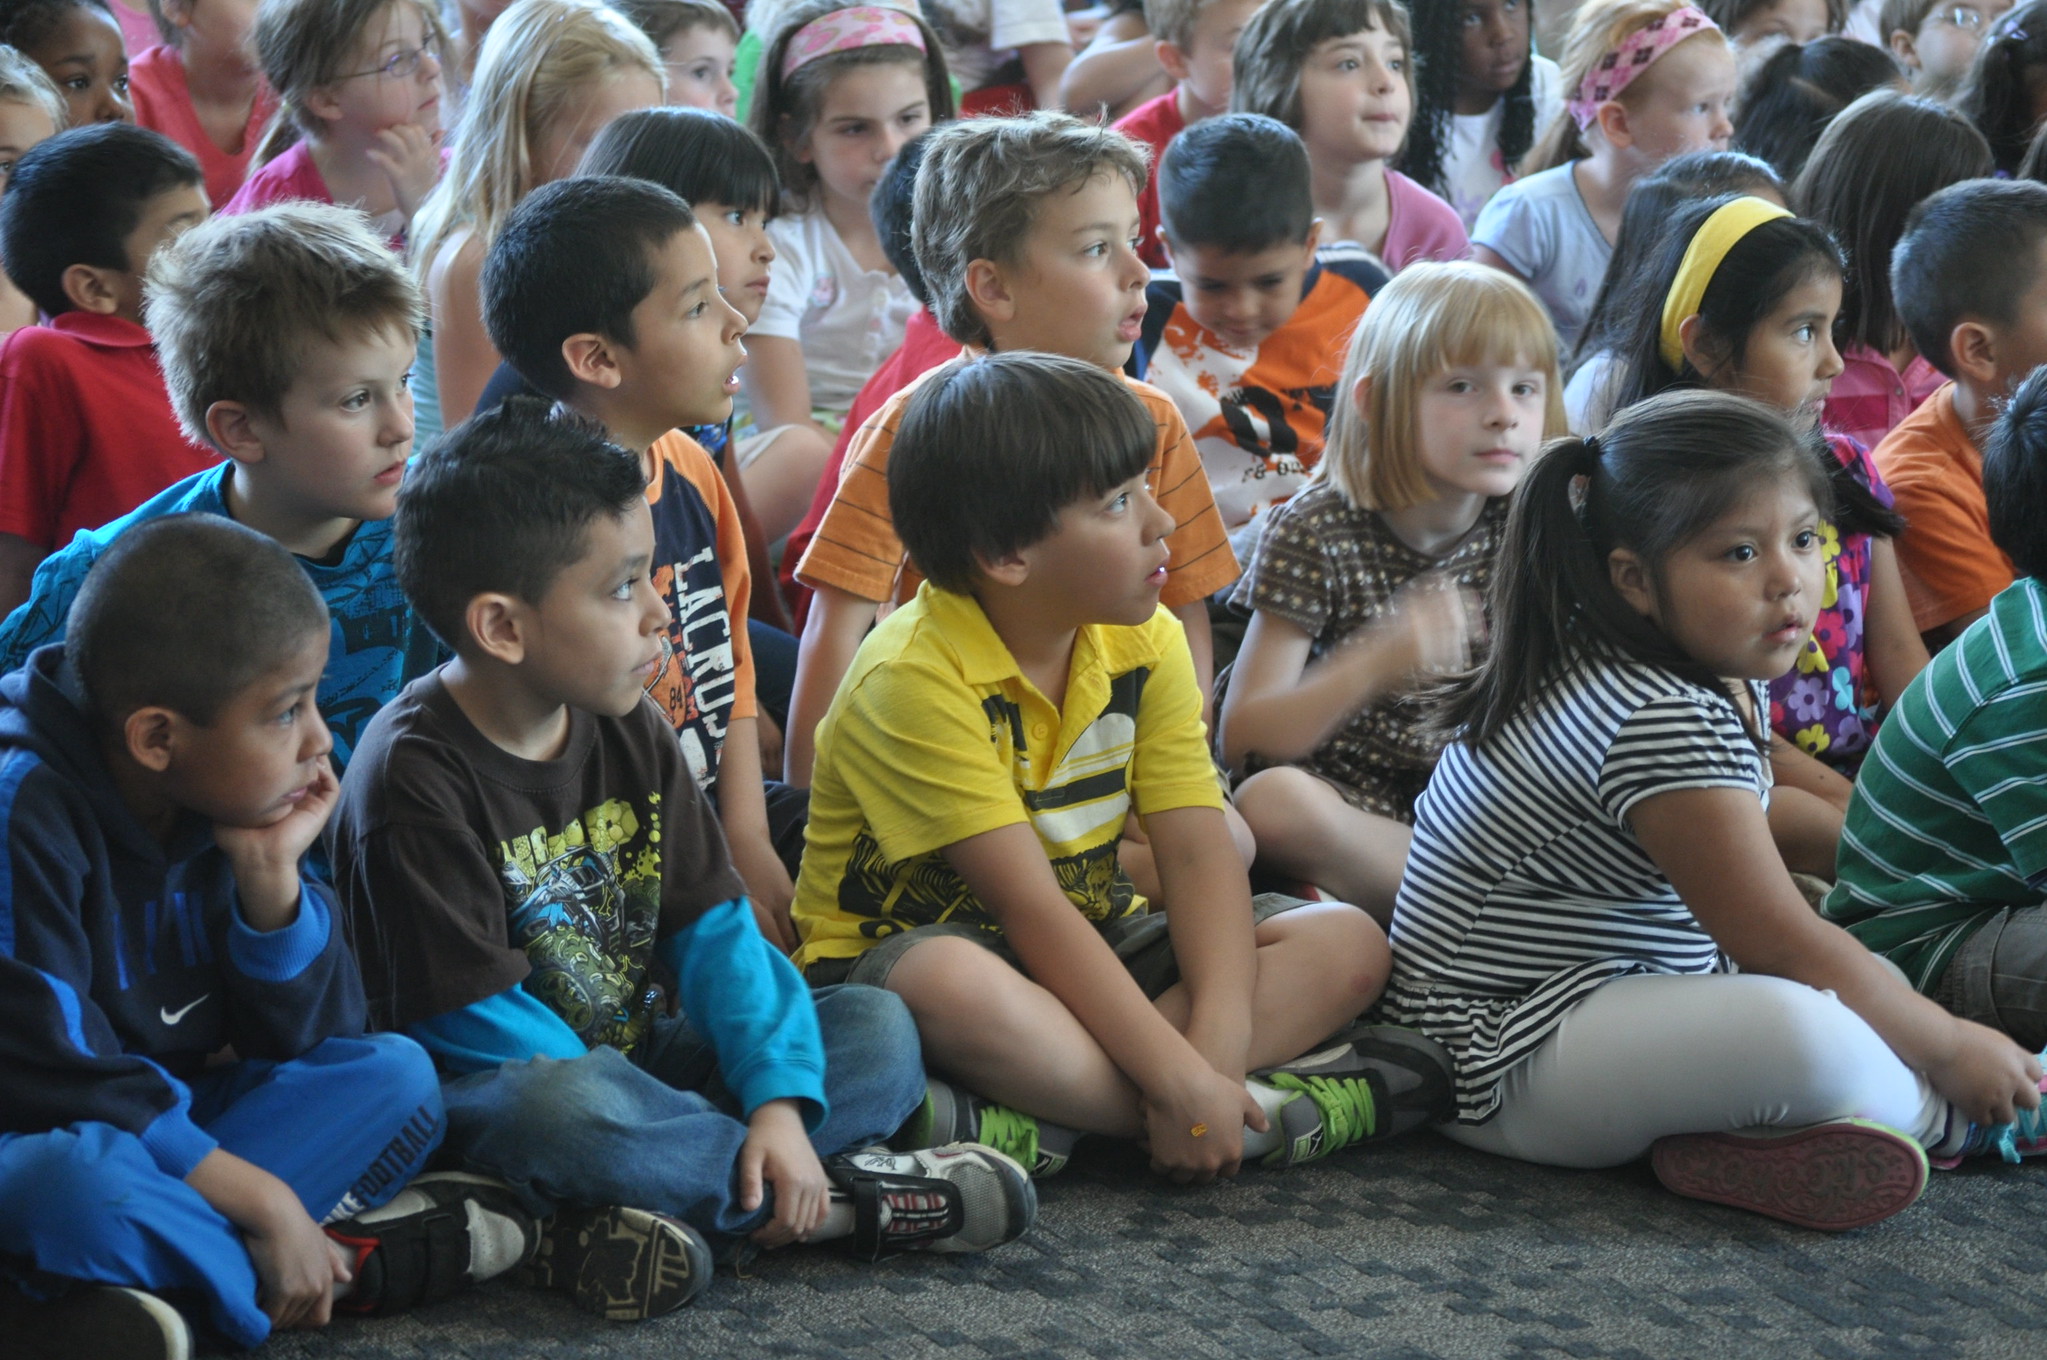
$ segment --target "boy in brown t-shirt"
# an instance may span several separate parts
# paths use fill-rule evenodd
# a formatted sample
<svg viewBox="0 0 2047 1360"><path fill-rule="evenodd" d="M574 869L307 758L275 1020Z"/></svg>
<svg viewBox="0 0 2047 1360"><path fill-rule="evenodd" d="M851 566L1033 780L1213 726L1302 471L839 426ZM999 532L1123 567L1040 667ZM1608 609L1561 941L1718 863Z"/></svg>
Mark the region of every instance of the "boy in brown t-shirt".
<svg viewBox="0 0 2047 1360"><path fill-rule="evenodd" d="M375 1023L418 1038L448 1077L449 1148L470 1170L492 1172L518 1187L545 1224L536 1274L611 1318L649 1317L689 1302L706 1284L712 1259L802 1240L849 1237L865 1256L906 1249L970 1251L1009 1241L1027 1228L1036 1204L1020 1166L971 1144L903 1154L846 1151L883 1143L921 1102L925 1082L913 1024L901 1002L870 987L809 992L787 960L764 939L666 715L645 692L661 671L669 606L652 583L655 543L640 459L577 417L551 418L542 404L519 398L454 430L410 468L394 526L396 572L411 604L457 658L409 687L365 731L331 831L330 851Z"/></svg>
<svg viewBox="0 0 2047 1360"><path fill-rule="evenodd" d="M1908 525L1895 547L1917 626L1935 651L1985 613L1992 598L2015 578L2011 561L1990 539L1982 481L1980 439L2013 386L2047 358L2047 186L2028 181L1975 180L1951 186L1916 207L1892 259L1892 279L1897 308L1923 358L1951 378L1877 446L1872 455Z"/></svg>

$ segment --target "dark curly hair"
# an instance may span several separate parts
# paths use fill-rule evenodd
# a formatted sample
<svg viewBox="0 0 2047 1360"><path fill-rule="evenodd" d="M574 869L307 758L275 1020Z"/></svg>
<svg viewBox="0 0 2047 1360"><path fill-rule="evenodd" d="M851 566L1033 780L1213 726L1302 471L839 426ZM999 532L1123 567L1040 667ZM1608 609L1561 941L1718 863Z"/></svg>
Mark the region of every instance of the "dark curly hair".
<svg viewBox="0 0 2047 1360"><path fill-rule="evenodd" d="M1396 168L1440 196L1447 193L1442 167L1452 141L1452 120L1461 71L1460 0L1414 0L1409 9L1412 34L1410 54L1415 65L1413 113L1406 142ZM1498 141L1504 164L1512 167L1528 152L1535 139L1535 107L1532 90L1534 67L1531 23L1531 53L1514 85L1506 94Z"/></svg>

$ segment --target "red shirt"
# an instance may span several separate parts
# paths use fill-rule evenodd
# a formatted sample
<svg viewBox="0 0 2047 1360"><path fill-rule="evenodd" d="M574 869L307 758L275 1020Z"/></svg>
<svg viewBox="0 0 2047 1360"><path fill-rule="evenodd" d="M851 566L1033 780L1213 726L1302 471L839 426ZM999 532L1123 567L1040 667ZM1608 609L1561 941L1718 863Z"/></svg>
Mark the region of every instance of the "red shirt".
<svg viewBox="0 0 2047 1360"><path fill-rule="evenodd" d="M173 413L149 333L138 324L118 317L69 311L44 324L17 329L0 344L0 532L14 534L49 552L66 545L79 529L94 528L122 516L169 485L215 464L219 456L186 440Z"/></svg>
<svg viewBox="0 0 2047 1360"><path fill-rule="evenodd" d="M161 44L134 58L130 66L130 92L138 125L160 132L192 153L200 162L210 205L220 206L232 198L246 177L249 161L277 104L267 85L260 85L241 138L240 151L224 152L208 137L194 107L182 57L176 48Z"/></svg>
<svg viewBox="0 0 2047 1360"><path fill-rule="evenodd" d="M833 501L853 436L891 397L930 370L960 355L960 343L946 336L927 308L920 307L909 319L901 346L888 357L855 395L806 516L788 538L777 574L790 606L791 626L801 633L812 591L795 579L795 568Z"/></svg>
<svg viewBox="0 0 2047 1360"><path fill-rule="evenodd" d="M1139 256L1154 268L1168 268L1167 259L1158 239L1160 216L1157 182L1157 166L1171 140L1187 126L1178 103L1177 87L1138 106L1116 122L1113 127L1151 150L1151 172L1138 199L1141 218Z"/></svg>

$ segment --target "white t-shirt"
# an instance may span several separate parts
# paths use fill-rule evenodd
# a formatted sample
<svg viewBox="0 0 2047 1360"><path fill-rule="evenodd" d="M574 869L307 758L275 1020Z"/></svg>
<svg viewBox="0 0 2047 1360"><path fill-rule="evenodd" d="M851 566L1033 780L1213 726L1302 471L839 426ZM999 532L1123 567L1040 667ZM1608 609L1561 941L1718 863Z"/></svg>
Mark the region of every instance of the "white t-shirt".
<svg viewBox="0 0 2047 1360"><path fill-rule="evenodd" d="M1549 311L1566 351L1575 343L1593 305L1613 250L1593 218L1576 185L1571 163L1517 180L1499 190L1481 212L1471 234L1473 244L1493 251L1527 282Z"/></svg>
<svg viewBox="0 0 2047 1360"><path fill-rule="evenodd" d="M761 313L748 334L798 340L803 348L813 410L844 414L865 382L902 342L907 322L919 305L900 276L888 271L862 269L821 209L778 216L766 229L777 253Z"/></svg>
<svg viewBox="0 0 2047 1360"><path fill-rule="evenodd" d="M1483 207L1512 177L1501 156L1497 142L1506 100L1502 98L1484 115L1452 115L1451 142L1442 162L1441 179L1447 198L1469 232ZM1559 72L1556 62L1534 54L1531 88L1534 106L1534 128L1537 139L1562 109Z"/></svg>
<svg viewBox="0 0 2047 1360"><path fill-rule="evenodd" d="M943 41L948 64L963 91L970 92L989 84L992 77L1016 55L1015 49L1030 44L1072 41L1060 0L932 0L925 10Z"/></svg>
<svg viewBox="0 0 2047 1360"><path fill-rule="evenodd" d="M1587 357L1566 385L1563 399L1569 428L1573 434L1581 436L1600 432L1613 413L1618 386L1626 368L1611 350L1603 349Z"/></svg>

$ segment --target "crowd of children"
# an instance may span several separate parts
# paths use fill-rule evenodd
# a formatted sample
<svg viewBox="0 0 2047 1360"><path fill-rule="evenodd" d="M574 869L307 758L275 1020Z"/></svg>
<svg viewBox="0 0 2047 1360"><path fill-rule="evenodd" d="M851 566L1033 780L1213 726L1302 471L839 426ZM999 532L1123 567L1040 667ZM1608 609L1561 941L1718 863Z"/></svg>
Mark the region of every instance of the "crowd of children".
<svg viewBox="0 0 2047 1360"><path fill-rule="evenodd" d="M1671 1190L1826 1230L1871 1225L1912 1205L1932 1168L2047 1153L2047 843L2038 701L2047 679L2047 127L2047 1L1582 0L1562 28L1521 0L1161 0L1068 13L1041 0L463 0L0 0L0 1328L41 1356L160 1357L423 1304L505 1275L618 1321L663 1315L763 1250L830 1241L858 1256L992 1250L1031 1230L1037 1191L1089 1136L1135 1142L1176 1183L1292 1166L1425 1127L1486 1153L1571 1168L1649 1160Z"/></svg>

